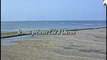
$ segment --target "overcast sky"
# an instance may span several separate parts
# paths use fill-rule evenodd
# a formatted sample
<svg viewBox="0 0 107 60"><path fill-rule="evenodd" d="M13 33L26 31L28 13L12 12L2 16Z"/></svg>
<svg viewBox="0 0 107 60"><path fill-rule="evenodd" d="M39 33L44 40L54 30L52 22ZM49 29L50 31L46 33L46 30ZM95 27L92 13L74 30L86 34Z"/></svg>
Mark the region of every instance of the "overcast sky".
<svg viewBox="0 0 107 60"><path fill-rule="evenodd" d="M3 21L31 21L29 20L36 21L40 21L51 20L49 21L56 20L106 20L106 11L104 6L103 5L103 0L1 0L1 16L2 14L1 19Z"/></svg>

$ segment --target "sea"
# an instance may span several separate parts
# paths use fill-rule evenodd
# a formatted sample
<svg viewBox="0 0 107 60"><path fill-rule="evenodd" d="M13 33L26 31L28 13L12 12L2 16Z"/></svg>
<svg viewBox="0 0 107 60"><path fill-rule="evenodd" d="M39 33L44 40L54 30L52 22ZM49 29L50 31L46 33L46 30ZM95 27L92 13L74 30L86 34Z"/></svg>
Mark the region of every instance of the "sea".
<svg viewBox="0 0 107 60"><path fill-rule="evenodd" d="M37 29L42 30L57 29L78 29L91 28L106 27L106 21L2 21L1 24L1 32L9 32L18 31L19 29L24 30L39 30ZM35 35L32 37L29 35L25 35L27 36L22 36L7 38L1 39L1 45L3 46L8 45L15 44L14 41L30 40L41 40L41 37L44 37L40 35Z"/></svg>
<svg viewBox="0 0 107 60"><path fill-rule="evenodd" d="M57 29L79 29L90 28L105 27L106 27L106 21L1 21L1 32L9 32L18 31L19 29L22 30L39 30L37 29L42 30Z"/></svg>

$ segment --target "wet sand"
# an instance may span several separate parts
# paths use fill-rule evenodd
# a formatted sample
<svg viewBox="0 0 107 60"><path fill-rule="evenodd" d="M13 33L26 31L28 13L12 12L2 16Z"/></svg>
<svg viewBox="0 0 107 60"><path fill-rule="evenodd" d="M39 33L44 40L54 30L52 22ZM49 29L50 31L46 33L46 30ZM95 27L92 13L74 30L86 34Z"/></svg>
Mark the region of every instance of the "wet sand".
<svg viewBox="0 0 107 60"><path fill-rule="evenodd" d="M41 38L38 40L31 40L27 39L29 40L18 41L14 41L15 44L11 45L1 46L1 60L106 60L106 29L104 28L100 28L102 29L85 30L81 30L76 32L76 35L41 35Z"/></svg>

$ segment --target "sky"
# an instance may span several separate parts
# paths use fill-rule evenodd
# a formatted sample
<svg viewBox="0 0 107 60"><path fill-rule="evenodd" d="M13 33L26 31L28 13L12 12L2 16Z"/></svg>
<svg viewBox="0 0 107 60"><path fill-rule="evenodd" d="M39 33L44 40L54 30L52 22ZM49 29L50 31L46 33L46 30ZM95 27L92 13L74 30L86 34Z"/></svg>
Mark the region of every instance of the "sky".
<svg viewBox="0 0 107 60"><path fill-rule="evenodd" d="M43 21L47 20L50 21L55 20L55 21L59 20L63 21L61 20L71 20L69 21L74 20L72 21L77 20L86 20L84 21L91 20L106 20L106 9L103 4L103 0L1 0L1 21Z"/></svg>

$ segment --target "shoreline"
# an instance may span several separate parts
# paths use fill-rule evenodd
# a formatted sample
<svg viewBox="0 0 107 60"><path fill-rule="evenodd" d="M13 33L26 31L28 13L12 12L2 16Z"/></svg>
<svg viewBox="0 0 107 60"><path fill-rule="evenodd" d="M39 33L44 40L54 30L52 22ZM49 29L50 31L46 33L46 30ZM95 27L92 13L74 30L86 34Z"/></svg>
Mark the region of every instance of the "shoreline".
<svg viewBox="0 0 107 60"><path fill-rule="evenodd" d="M4 31L2 34L1 32L1 37L2 39L5 38L17 37L18 36L31 35L29 34L22 34L18 35L17 32L7 32L5 33ZM105 27L98 27L94 28L88 28L76 29L67 29L67 31L75 31L88 30L98 29L107 28ZM56 30L58 29L54 29L52 30ZM60 29L58 30L62 30L64 29ZM44 30L42 31L46 31L48 30ZM36 29L35 31L37 31ZM65 28L65 30L66 30L66 29Z"/></svg>

